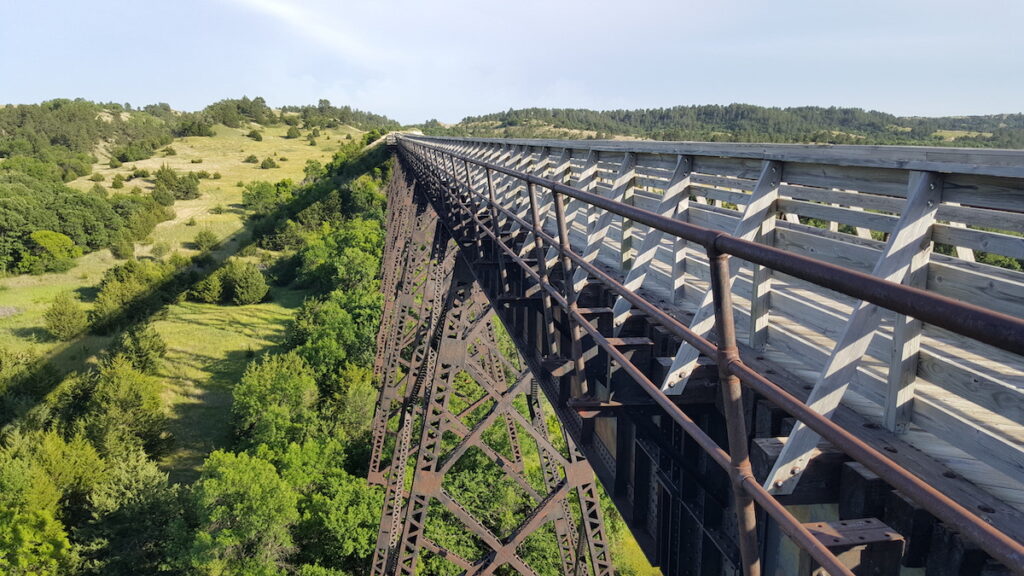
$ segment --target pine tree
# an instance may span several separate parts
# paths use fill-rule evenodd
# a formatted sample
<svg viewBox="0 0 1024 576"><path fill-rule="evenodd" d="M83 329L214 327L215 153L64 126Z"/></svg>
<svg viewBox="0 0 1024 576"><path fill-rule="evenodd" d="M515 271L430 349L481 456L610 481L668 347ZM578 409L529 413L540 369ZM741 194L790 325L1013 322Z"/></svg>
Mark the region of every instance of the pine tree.
<svg viewBox="0 0 1024 576"><path fill-rule="evenodd" d="M57 295L51 306L44 314L46 328L54 337L64 341L70 340L85 330L88 324L87 316L78 301L68 292L64 292Z"/></svg>

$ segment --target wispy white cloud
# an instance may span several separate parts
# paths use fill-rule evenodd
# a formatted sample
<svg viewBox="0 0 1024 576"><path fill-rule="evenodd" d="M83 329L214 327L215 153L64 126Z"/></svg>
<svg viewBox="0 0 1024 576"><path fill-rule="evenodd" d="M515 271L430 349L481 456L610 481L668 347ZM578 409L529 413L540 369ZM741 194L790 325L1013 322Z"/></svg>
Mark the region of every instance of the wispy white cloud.
<svg viewBox="0 0 1024 576"><path fill-rule="evenodd" d="M288 26L301 38L311 43L315 43L349 65L371 69L393 62L395 57L385 43L379 42L379 37L366 37L334 17L331 11L309 10L295 3L282 0L224 0L272 18Z"/></svg>

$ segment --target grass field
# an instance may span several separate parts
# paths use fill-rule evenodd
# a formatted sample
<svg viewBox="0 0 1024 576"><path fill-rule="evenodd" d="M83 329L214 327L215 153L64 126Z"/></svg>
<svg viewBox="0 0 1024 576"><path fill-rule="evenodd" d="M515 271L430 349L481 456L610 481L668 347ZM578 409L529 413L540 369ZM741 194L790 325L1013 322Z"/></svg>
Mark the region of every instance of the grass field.
<svg viewBox="0 0 1024 576"><path fill-rule="evenodd" d="M273 288L269 302L248 306L219 306L186 302L169 306L155 317L154 326L168 344L168 355L161 376L167 384L163 396L175 444L162 463L175 481L191 481L207 452L229 444L231 385L239 379L249 358L277 345L290 318L305 296L305 292ZM164 243L172 250L194 255L191 242L204 227L226 240L213 254L223 260L248 242L249 234L242 205L242 188L236 184L259 180L274 182L287 178L301 182L306 161L313 158L325 164L346 140L346 134L358 139L362 133L350 127L322 131L317 146L310 146L306 138L284 139L287 125L263 129L263 141L257 142L245 136L251 130L216 126L216 136L179 138L171 145L178 153L169 157L160 152L153 158L110 169L103 157L93 170L105 176L102 184L111 193L129 193L134 185L150 191L153 182L142 179L128 180L122 190L109 189L115 173L127 176L136 166L153 172L164 164L182 172L202 170L221 173L221 178L200 180L200 198L174 203L175 218L157 225L150 237L136 244L136 257L147 257L155 244ZM80 370L89 366L110 342L110 338L88 334L68 343L54 341L44 329L43 315L53 298L62 291L72 291L88 310L104 272L119 262L106 249L82 256L68 273L0 278L0 346L16 351L30 351L53 362L62 371ZM250 155L275 158L280 168L264 170L241 160ZM68 185L86 191L96 183L83 177ZM220 214L213 213L216 207L224 208Z"/></svg>
<svg viewBox="0 0 1024 576"><path fill-rule="evenodd" d="M937 130L933 135L940 137L946 141L952 141L960 137L976 137L980 136L987 137L991 137L993 133L958 130Z"/></svg>
<svg viewBox="0 0 1024 576"><path fill-rule="evenodd" d="M168 351L161 373L165 383L163 395L169 418L168 429L174 437L174 450L161 461L164 468L170 472L172 481L189 482L195 479L199 466L210 451L230 445L231 436L230 408L232 388L252 358L276 347L281 341L288 322L305 297L307 292L276 288L271 291L270 302L245 306L202 304L188 302L168 307L168 312L153 322L153 326L166 342Z"/></svg>

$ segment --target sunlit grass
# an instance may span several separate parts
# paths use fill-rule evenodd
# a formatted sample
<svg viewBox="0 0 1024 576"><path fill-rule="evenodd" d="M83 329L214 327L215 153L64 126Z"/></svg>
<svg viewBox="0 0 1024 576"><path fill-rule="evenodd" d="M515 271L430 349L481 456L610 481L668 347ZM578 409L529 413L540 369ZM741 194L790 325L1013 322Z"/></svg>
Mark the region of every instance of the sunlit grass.
<svg viewBox="0 0 1024 576"><path fill-rule="evenodd" d="M172 305L152 324L166 342L168 350L160 375L165 383L163 397L169 418L168 427L174 438L173 450L161 460L162 467L170 473L172 481L187 482L194 479L205 456L212 450L228 447L231 441L231 390L253 357L274 349L281 343L287 325L296 309L307 295L306 291L275 288L271 291L268 302L245 306L206 304L187 302Z"/></svg>

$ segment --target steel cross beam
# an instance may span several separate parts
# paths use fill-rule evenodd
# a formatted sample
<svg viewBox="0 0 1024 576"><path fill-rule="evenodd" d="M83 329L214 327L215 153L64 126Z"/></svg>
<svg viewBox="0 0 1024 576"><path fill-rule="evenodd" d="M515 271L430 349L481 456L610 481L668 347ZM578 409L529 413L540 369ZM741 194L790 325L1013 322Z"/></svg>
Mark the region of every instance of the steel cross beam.
<svg viewBox="0 0 1024 576"><path fill-rule="evenodd" d="M382 286L389 298L383 312L375 370L381 386L373 427L370 481L385 486L385 501L371 570L374 575L415 574L422 550L446 559L467 574L490 574L505 564L522 574L537 574L518 550L528 536L549 523L554 533L563 574L611 576L612 570L593 472L569 438L561 451L550 439L538 385L507 339L492 305L480 287L467 257L479 260L489 255L477 245L455 243L450 232L464 232L475 224L468 218L449 219L447 229L435 209L449 217L445 205L431 205L410 173L398 162L388 192L388 254L383 261ZM480 451L533 501L518 526L502 535L480 520L446 489L445 478L471 447ZM485 546L483 554L475 558L453 552L430 535L431 510L439 506ZM508 455L490 446L484 435L500 428L508 438ZM478 398L464 398L467 378L482 395ZM471 186L475 181L467 168L460 180ZM455 411L451 402L458 397L466 407ZM459 177L457 164L448 163L452 178ZM538 470L542 483L532 480L528 470ZM489 405L487 414L473 422L473 418ZM409 461L415 455L415 463L410 472ZM536 463L525 456L536 453ZM525 406L530 417L519 411ZM390 451L388 438L395 438Z"/></svg>

